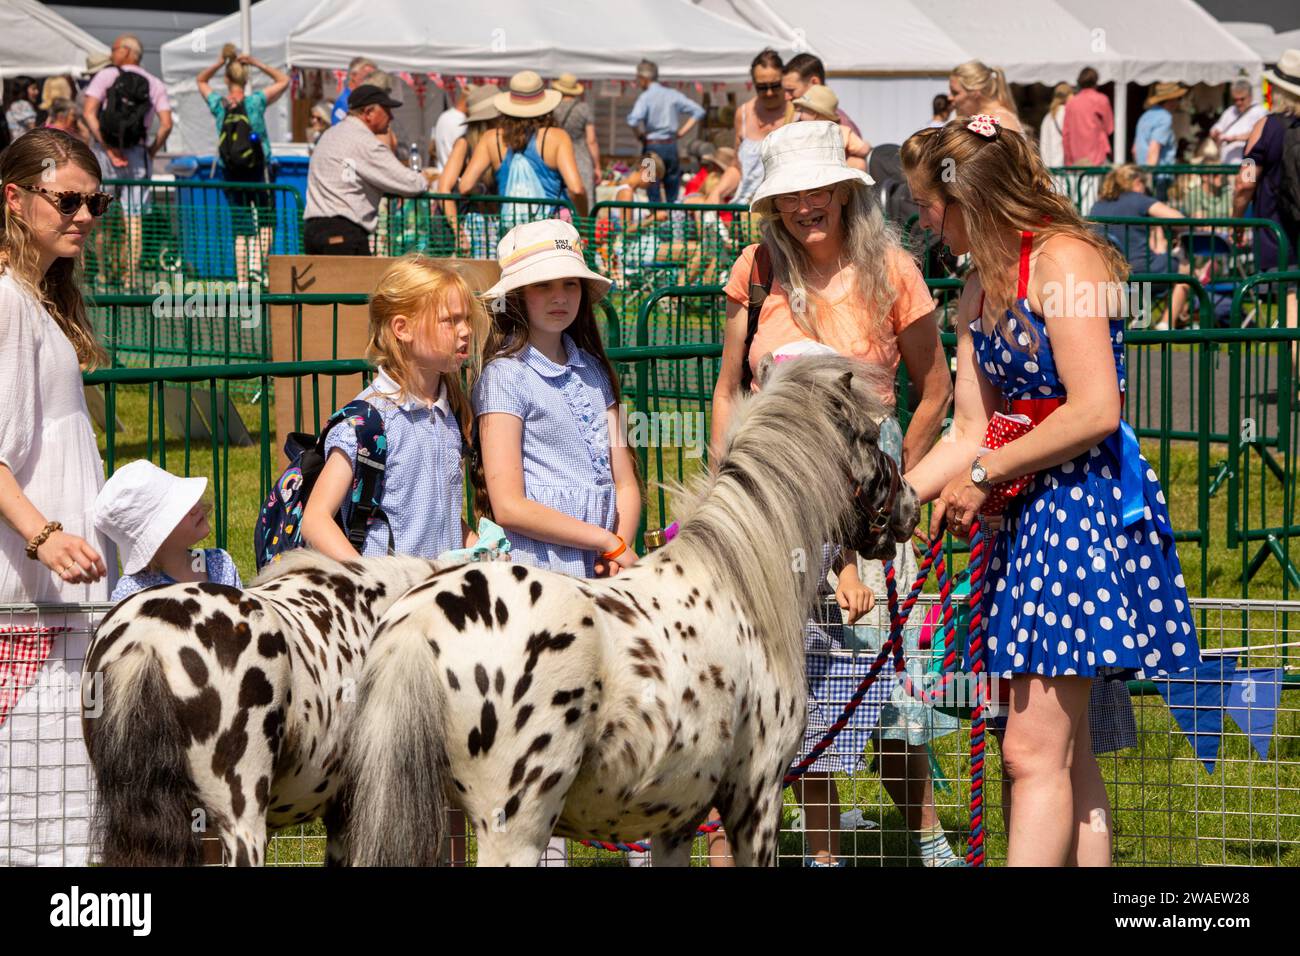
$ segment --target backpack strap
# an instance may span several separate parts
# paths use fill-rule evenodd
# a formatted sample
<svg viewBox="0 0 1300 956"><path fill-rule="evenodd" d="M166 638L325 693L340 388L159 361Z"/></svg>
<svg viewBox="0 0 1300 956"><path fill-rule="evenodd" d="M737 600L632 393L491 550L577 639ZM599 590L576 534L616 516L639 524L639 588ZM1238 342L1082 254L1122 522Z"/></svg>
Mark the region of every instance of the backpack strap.
<svg viewBox="0 0 1300 956"><path fill-rule="evenodd" d="M765 245L759 244L752 259L748 288L747 321L746 334L742 356L741 387L743 391L748 392L752 385L753 375L749 359L752 343L756 334L763 305L772 285L773 277L770 251Z"/></svg>
<svg viewBox="0 0 1300 956"><path fill-rule="evenodd" d="M387 444L383 441L384 430L382 418L370 403L360 399L350 402L332 416L318 439L317 451L324 459L326 439L332 428L352 417L362 418L362 424L355 427L357 450L354 478L359 485L360 493L343 528L349 542L358 553L362 552L371 522L377 519L384 520L388 535L388 554L394 553L394 540L390 522L381 505L384 492Z"/></svg>

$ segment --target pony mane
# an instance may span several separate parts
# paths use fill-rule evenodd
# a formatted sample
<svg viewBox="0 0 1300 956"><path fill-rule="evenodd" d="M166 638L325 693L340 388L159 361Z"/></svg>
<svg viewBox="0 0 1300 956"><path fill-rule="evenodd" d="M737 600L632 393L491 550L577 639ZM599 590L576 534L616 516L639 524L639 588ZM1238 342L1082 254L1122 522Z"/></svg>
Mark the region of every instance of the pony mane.
<svg viewBox="0 0 1300 956"><path fill-rule="evenodd" d="M824 542L837 543L848 529L846 475L851 473L851 447L842 425L847 414L852 432L866 431L891 411L879 397L892 384L882 369L837 356L811 356L777 364L757 395L739 395L717 467L671 488L682 531L660 552L679 562L688 562L738 596L753 620L765 624L758 633L785 678L804 680L803 629L821 577ZM848 403L841 382L845 373L852 373L853 402Z"/></svg>

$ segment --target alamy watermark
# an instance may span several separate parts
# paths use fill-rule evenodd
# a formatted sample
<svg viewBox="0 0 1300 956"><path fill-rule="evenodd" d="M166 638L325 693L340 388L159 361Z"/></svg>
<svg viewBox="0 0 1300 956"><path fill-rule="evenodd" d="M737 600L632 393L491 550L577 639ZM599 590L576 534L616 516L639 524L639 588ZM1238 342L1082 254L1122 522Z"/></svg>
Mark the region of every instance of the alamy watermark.
<svg viewBox="0 0 1300 956"><path fill-rule="evenodd" d="M174 281L165 279L156 281L150 290L154 298L151 308L155 318L193 318L238 319L242 329L250 329L260 327L262 319L260 284L184 280L179 277Z"/></svg>

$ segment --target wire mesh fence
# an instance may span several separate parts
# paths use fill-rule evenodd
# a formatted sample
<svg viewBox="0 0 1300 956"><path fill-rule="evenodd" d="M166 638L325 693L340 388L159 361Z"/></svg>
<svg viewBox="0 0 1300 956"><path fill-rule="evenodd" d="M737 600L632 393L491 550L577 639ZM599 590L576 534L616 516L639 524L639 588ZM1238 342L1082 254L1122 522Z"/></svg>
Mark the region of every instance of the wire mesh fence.
<svg viewBox="0 0 1300 956"><path fill-rule="evenodd" d="M1120 866L1300 866L1300 602L1193 600L1205 664L1168 681L1111 680L1112 691L1094 701L1093 736L1110 803L1111 862ZM780 840L780 865L799 866L819 849L830 849L847 866L936 865L963 853L968 821L968 723L959 700L949 699L941 710L911 703L899 686L890 686L863 731L841 736L828 752L829 774L801 794L787 790ZM103 682L81 674L87 644L109 605L10 605L0 611L0 864L84 864L90 848L89 817L93 794L81 733L82 711L92 715L103 705ZM318 821L278 831L268 844L268 866L316 866L324 863L325 831ZM986 758L987 848L991 864L1005 863L1006 833L1000 744L994 742ZM879 639L879 618L865 637L853 636L855 650L836 649L822 661L862 675ZM568 865L628 865L629 856L569 842ZM697 839L691 860L696 866L725 861L725 834ZM909 664L915 678L933 671L934 645L912 653ZM475 847L472 831L454 847L455 859L473 864ZM821 693L818 705L836 714L847 701L847 692ZM936 597L926 594L913 612L912 626L919 631Z"/></svg>

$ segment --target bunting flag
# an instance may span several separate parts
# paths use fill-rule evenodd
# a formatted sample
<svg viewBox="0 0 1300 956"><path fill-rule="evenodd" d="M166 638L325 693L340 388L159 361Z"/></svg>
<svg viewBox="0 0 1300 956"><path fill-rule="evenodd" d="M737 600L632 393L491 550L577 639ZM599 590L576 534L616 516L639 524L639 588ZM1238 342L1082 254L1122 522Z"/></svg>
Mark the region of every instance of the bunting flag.
<svg viewBox="0 0 1300 956"><path fill-rule="evenodd" d="M1224 709L1236 724L1248 737L1261 759L1267 759L1275 724L1284 674L1283 669L1247 669L1238 671L1228 690L1224 703Z"/></svg>
<svg viewBox="0 0 1300 956"><path fill-rule="evenodd" d="M334 70L333 72L336 82L336 95L341 94L344 87L347 71L343 70Z"/></svg>
<svg viewBox="0 0 1300 956"><path fill-rule="evenodd" d="M1233 683L1236 669L1235 659L1224 656L1209 658L1188 671L1155 681L1158 691L1166 702L1175 721L1185 734L1208 773L1213 773L1218 756L1223 723L1225 688Z"/></svg>
<svg viewBox="0 0 1300 956"><path fill-rule="evenodd" d="M429 80L440 88L445 89L444 79L440 73L431 72L427 74Z"/></svg>

